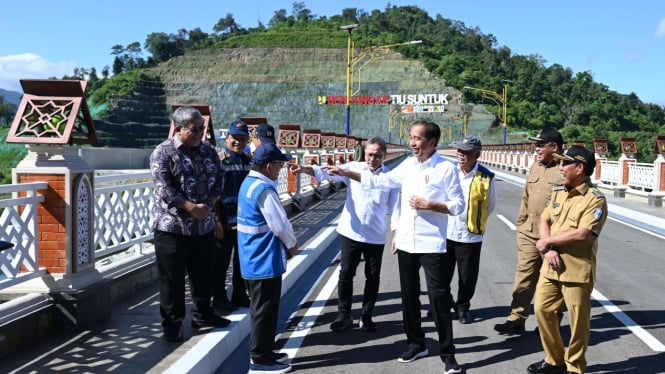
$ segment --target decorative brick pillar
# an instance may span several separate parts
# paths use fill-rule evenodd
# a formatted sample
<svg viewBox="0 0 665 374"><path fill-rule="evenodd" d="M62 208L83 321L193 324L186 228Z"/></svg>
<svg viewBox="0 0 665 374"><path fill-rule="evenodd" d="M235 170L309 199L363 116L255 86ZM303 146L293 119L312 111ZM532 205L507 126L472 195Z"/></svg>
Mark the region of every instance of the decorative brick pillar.
<svg viewBox="0 0 665 374"><path fill-rule="evenodd" d="M594 139L593 142L594 154L595 152L596 166L594 172L594 180L600 180L602 173L601 175L602 162L607 160L606 156L608 152L608 144L607 139Z"/></svg>
<svg viewBox="0 0 665 374"><path fill-rule="evenodd" d="M321 166L321 156L319 152L321 145L321 131L318 129L303 129L303 138L302 145L305 150L303 157L303 163L308 166L314 165ZM311 177L311 182L313 186L317 185L316 179L313 177Z"/></svg>
<svg viewBox="0 0 665 374"><path fill-rule="evenodd" d="M665 136L661 135L658 135L656 141L656 152L658 155L654 162L655 180L656 185L653 191L665 192Z"/></svg>
<svg viewBox="0 0 665 374"><path fill-rule="evenodd" d="M38 259L40 267L44 267L50 274L62 274L66 276L93 270L95 262L93 236L94 229L93 184L94 172L79 155L79 148L50 145L30 145L28 154L13 171L13 183L24 183L42 181L48 182L48 189L42 192L45 198L38 208Z"/></svg>
<svg viewBox="0 0 665 374"><path fill-rule="evenodd" d="M524 165L523 173L526 173L529 169L531 165L530 160L530 158L532 153L533 147L531 143L524 143L523 145Z"/></svg>
<svg viewBox="0 0 665 374"><path fill-rule="evenodd" d="M300 125L280 125L277 139L277 145L282 148L285 148L287 152L294 151L298 148L300 139ZM287 173L287 186L289 192L293 194L297 192L297 176L292 173ZM297 155L293 155L295 156L291 161L291 163L298 163Z"/></svg>
<svg viewBox="0 0 665 374"><path fill-rule="evenodd" d="M620 178L619 180L622 185L627 185L629 180L629 164L637 162L634 157L637 153L636 138L621 138L620 143L621 157L620 155L619 161L620 169L619 167Z"/></svg>

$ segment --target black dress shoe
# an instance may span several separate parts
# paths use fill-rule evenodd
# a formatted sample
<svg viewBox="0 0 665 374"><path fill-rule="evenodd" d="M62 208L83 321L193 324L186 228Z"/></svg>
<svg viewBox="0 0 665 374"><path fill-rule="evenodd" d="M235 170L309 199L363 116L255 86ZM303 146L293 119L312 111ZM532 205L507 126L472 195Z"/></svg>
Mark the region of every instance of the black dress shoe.
<svg viewBox="0 0 665 374"><path fill-rule="evenodd" d="M368 332L372 332L377 331L377 330L376 326L371 317L362 317L359 323L359 326L363 331Z"/></svg>
<svg viewBox="0 0 665 374"><path fill-rule="evenodd" d="M344 331L350 329L353 325L353 321L350 316L344 315L345 314L340 314L336 319L336 320L331 323L330 328L332 330L335 332L339 332Z"/></svg>
<svg viewBox="0 0 665 374"><path fill-rule="evenodd" d="M221 311L225 313L223 314L229 314L226 312L232 312L238 309L238 306L237 306L226 300L225 300L221 302L214 301L213 304L213 308Z"/></svg>
<svg viewBox="0 0 665 374"><path fill-rule="evenodd" d="M493 329L501 334L512 335L516 335L523 334L525 331L524 323L509 320L501 324L496 324Z"/></svg>
<svg viewBox="0 0 665 374"><path fill-rule="evenodd" d="M192 319L191 324L192 327L197 329L202 328L223 328L228 326L232 322L225 318L212 314L211 314L199 319Z"/></svg>
<svg viewBox="0 0 665 374"><path fill-rule="evenodd" d="M459 311L458 314L458 319L461 324L468 324L472 323L474 319L468 311Z"/></svg>
<svg viewBox="0 0 665 374"><path fill-rule="evenodd" d="M163 330L164 332L164 338L166 341L173 342L182 342L184 339L184 335L182 325L175 325L173 326L165 326Z"/></svg>
<svg viewBox="0 0 665 374"><path fill-rule="evenodd" d="M539 361L539 362L532 364L527 367L527 372L536 374L543 373L562 373L565 368L566 368L565 364L559 365L553 365L549 364L544 360Z"/></svg>

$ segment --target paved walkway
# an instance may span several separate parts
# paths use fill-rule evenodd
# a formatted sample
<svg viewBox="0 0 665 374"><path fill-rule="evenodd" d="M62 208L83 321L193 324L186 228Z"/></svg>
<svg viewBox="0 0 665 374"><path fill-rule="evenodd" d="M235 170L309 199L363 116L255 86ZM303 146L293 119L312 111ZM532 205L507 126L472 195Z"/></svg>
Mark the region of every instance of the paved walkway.
<svg viewBox="0 0 665 374"><path fill-rule="evenodd" d="M242 308L227 317L233 321L229 328L195 331L190 327L188 314L184 324L186 341L180 344L163 341L159 314L159 285L155 282L115 304L110 319L95 328L82 331L63 329L25 350L0 360L0 373L60 372L93 373L106 372L129 373L158 373L213 372L246 336L249 330L249 320L246 308ZM344 203L346 191L342 190L315 204L302 213L291 217L295 232L301 243L301 253L290 261L290 270L284 277L284 288L288 289L299 275L297 269L302 273L308 265L306 261L314 261L318 256L317 250L326 248L334 237L335 221Z"/></svg>

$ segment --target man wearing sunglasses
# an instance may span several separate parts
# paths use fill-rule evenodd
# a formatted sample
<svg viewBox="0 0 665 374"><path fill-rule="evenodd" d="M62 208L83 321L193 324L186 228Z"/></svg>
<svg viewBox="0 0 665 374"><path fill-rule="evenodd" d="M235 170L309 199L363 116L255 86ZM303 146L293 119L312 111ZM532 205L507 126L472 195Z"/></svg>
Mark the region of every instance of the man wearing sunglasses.
<svg viewBox="0 0 665 374"><path fill-rule="evenodd" d="M560 173L558 169L558 160L553 156L562 151L563 143L562 135L554 127L546 126L540 130L536 137L527 138L534 142L536 161L530 169L524 188L517 220L517 263L509 315L504 323L496 324L493 329L501 334L512 335L524 333L526 320L529 315L531 302L534 295L543 258L536 248L536 243L540 236L538 228L539 217L551 195L553 189L562 189Z"/></svg>
<svg viewBox="0 0 665 374"><path fill-rule="evenodd" d="M154 192L154 229L155 253L160 283L160 311L165 340L179 342L184 340L182 323L185 316L185 274L187 273L191 287L192 311L191 323L194 328L207 327L226 327L231 321L213 314L210 304L212 285L215 217L212 209L221 194L222 174L216 151L210 144L202 141L201 133L204 127L201 113L193 107L180 107L173 112L175 135L158 145L150 157L150 168L155 185Z"/></svg>
<svg viewBox="0 0 665 374"><path fill-rule="evenodd" d="M596 258L599 236L607 217L607 204L604 195L592 185L590 179L595 167L595 158L592 151L580 145L573 145L562 155L557 154L553 156L561 160L559 167L565 188L554 191L539 220L539 228L540 238L535 245L544 259L541 269L535 296L534 308L540 332L541 342L546 354L545 359L528 366L527 371L531 373L548 373L566 369L568 373L584 373L587 365L585 357L590 335L590 299L596 277ZM567 350L564 354L564 346L557 321L557 312L564 302L567 306L570 324L570 338Z"/></svg>

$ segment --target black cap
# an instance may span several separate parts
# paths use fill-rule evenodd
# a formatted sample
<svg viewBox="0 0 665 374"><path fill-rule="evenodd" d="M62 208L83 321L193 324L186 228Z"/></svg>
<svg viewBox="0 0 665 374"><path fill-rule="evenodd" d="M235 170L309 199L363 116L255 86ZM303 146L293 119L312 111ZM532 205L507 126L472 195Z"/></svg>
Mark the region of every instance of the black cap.
<svg viewBox="0 0 665 374"><path fill-rule="evenodd" d="M461 142L456 142L451 145L457 149L464 150L466 151L474 149L482 150L482 145L480 140L474 136L472 135L467 135L469 136L465 136Z"/></svg>
<svg viewBox="0 0 665 374"><path fill-rule="evenodd" d="M256 135L261 141L261 143L269 143L274 144L276 143L275 138L275 132L274 127L266 123L260 123L256 129Z"/></svg>
<svg viewBox="0 0 665 374"><path fill-rule="evenodd" d="M552 157L565 161L570 161L582 164L584 165L585 173L587 175L592 175L596 163L594 153L590 150L583 146L579 145L572 145L562 154L554 153Z"/></svg>
<svg viewBox="0 0 665 374"><path fill-rule="evenodd" d="M550 126L544 126L540 131L536 137L528 137L529 140L536 142L553 142L562 145L564 141L562 136L559 131L554 128Z"/></svg>
<svg viewBox="0 0 665 374"><path fill-rule="evenodd" d="M275 144L271 143L263 143L258 146L254 153L253 163L260 165L266 164L270 162L277 161L289 161L292 159L292 155L283 153Z"/></svg>

